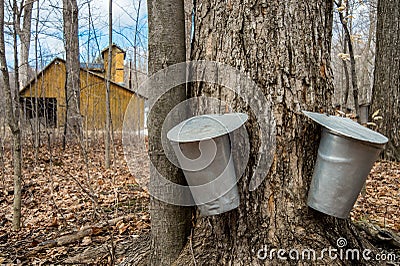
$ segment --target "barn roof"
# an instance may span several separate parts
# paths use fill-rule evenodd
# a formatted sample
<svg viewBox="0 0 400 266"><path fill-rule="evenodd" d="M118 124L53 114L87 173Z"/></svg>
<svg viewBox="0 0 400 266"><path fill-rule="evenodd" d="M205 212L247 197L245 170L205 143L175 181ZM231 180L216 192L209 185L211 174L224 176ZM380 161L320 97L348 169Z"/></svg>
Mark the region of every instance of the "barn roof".
<svg viewBox="0 0 400 266"><path fill-rule="evenodd" d="M86 63L80 63L80 67L90 71L97 71L104 72L104 64L102 63L88 63L84 62Z"/></svg>
<svg viewBox="0 0 400 266"><path fill-rule="evenodd" d="M65 64L66 62L65 60L60 58L56 57L44 68L37 74L37 77L41 76L42 74L48 70L50 66L54 64L61 63ZM133 93L145 99L147 99L148 98L126 87L121 84L114 82L110 80L110 83L122 89ZM101 79L106 80L106 78L101 75L86 69L81 66L80 69L82 71L88 73ZM26 90L31 87L37 78L33 77L20 91L20 93L22 93Z"/></svg>

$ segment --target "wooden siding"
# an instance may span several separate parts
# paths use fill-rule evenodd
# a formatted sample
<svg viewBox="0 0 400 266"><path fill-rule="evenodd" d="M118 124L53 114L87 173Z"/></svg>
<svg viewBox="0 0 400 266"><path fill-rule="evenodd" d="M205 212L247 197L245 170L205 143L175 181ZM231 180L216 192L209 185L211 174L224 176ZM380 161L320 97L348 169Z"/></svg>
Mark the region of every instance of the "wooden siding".
<svg viewBox="0 0 400 266"><path fill-rule="evenodd" d="M100 76L81 69L80 74L81 83L80 110L83 117L83 125L85 130L100 130L104 129L106 113L105 100L105 96L106 80ZM65 65L63 60L56 59L38 76L36 81L32 81L26 88L21 91L21 97L26 97L57 98L57 127L63 127L65 119ZM136 110L134 117L139 117L141 130L144 126L144 98L138 96L132 92L114 83L111 83L110 90L110 101L112 122L114 130L121 130L122 128L125 111L131 99L136 107L131 110Z"/></svg>
<svg viewBox="0 0 400 266"><path fill-rule="evenodd" d="M119 49L114 47L112 51L112 57L111 76L111 80L117 83L121 83L124 82L124 64L125 52ZM108 68L108 50L105 50L103 54L104 58L104 68L106 72Z"/></svg>

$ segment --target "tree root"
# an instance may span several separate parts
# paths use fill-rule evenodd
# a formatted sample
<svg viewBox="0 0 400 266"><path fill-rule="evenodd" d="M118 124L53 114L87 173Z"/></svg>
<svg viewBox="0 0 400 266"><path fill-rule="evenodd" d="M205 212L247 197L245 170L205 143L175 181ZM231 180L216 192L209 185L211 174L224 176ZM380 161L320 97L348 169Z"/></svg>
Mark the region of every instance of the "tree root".
<svg viewBox="0 0 400 266"><path fill-rule="evenodd" d="M29 251L28 256L32 256L45 249L54 247L67 245L78 241L87 236L91 236L100 234L111 226L113 226L122 220L128 220L132 218L131 216L124 216L107 221L103 223L95 224L97 225L86 226L80 229L79 231L50 240L39 243L36 247Z"/></svg>
<svg viewBox="0 0 400 266"><path fill-rule="evenodd" d="M396 249L400 248L400 236L393 231L394 230L387 229L383 229L379 226L365 221L360 221L355 223L356 227L362 231L366 233L366 237L373 243L382 244L390 248L392 248Z"/></svg>
<svg viewBox="0 0 400 266"><path fill-rule="evenodd" d="M115 249L115 256L117 260L123 258L123 262L120 264L125 266L130 265L147 265L148 263L150 251L150 233L145 233L133 239L124 242L114 243ZM110 254L111 244L104 244L99 247L90 247L80 254L73 257L68 258L62 263L69 263L73 264L80 263L88 264L96 262L100 258Z"/></svg>

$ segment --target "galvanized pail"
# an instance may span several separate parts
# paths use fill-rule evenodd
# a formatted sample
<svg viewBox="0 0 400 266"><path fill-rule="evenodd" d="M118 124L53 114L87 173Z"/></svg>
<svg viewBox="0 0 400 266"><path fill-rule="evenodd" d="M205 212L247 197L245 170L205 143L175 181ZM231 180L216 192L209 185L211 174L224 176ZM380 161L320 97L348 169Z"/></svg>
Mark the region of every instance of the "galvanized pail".
<svg viewBox="0 0 400 266"><path fill-rule="evenodd" d="M308 196L308 200L307 204L314 209L329 215L340 218L347 218L361 190L372 167L388 139L384 136L361 125L347 118L331 116L303 111L304 114L319 124L323 126L322 134L316 163Z"/></svg>
<svg viewBox="0 0 400 266"><path fill-rule="evenodd" d="M248 118L247 114L237 113L232 114L218 115L206 115L196 116L182 122L169 131L167 136L173 148L191 191L194 200L200 211L202 216L214 215L226 212L239 206L239 195L237 187L237 180L231 150L231 146L229 134L243 125Z"/></svg>

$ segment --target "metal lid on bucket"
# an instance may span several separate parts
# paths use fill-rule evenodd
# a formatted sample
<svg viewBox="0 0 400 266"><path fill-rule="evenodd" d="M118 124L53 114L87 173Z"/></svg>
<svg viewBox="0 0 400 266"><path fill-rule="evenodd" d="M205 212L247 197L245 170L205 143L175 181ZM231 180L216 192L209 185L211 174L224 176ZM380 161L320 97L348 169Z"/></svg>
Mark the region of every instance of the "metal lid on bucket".
<svg viewBox="0 0 400 266"><path fill-rule="evenodd" d="M359 124L348 118L341 117L305 111L302 111L305 115L317 123L334 132L340 135L361 141L380 145L384 144L388 142L388 138L379 133L374 131Z"/></svg>
<svg viewBox="0 0 400 266"><path fill-rule="evenodd" d="M243 125L248 119L248 115L243 113L231 113L227 114L213 114L203 115L192 117L184 121L177 125L173 128L167 133L167 138L171 141L183 143L188 142L202 141L218 137L229 133L237 129Z"/></svg>

